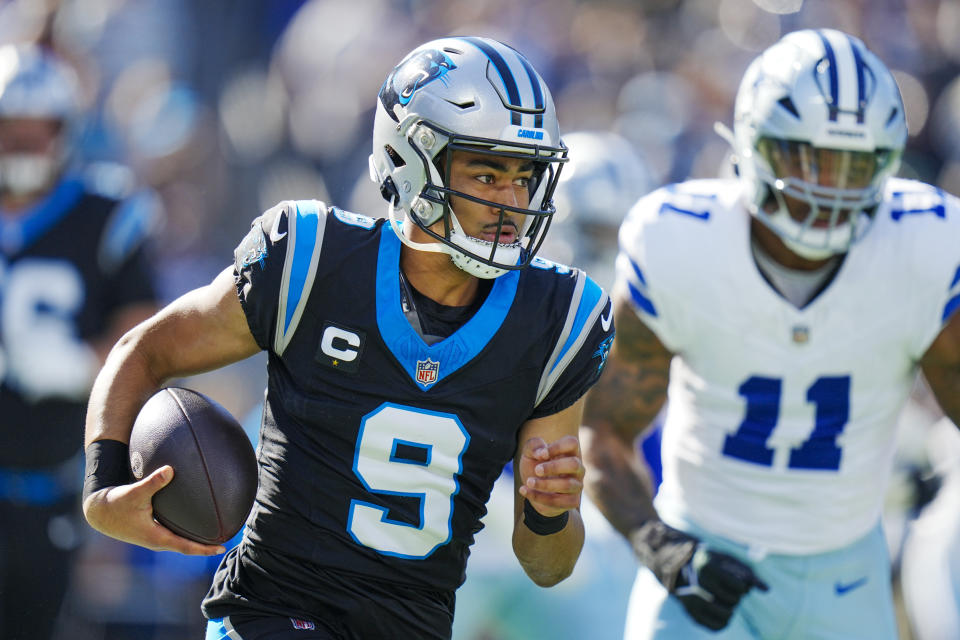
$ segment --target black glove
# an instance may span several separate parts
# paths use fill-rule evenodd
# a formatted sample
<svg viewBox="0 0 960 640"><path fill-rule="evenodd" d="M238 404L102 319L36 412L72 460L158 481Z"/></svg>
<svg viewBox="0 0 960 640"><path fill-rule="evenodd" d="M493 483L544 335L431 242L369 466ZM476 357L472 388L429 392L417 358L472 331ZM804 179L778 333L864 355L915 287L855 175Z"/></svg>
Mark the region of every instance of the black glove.
<svg viewBox="0 0 960 640"><path fill-rule="evenodd" d="M658 520L649 520L629 537L634 551L641 561L649 568L668 591L679 599L689 615L698 623L712 630L720 630L726 626L741 598L754 587L767 592L768 586L754 574L750 567L733 556L708 549L696 538L670 527Z"/></svg>

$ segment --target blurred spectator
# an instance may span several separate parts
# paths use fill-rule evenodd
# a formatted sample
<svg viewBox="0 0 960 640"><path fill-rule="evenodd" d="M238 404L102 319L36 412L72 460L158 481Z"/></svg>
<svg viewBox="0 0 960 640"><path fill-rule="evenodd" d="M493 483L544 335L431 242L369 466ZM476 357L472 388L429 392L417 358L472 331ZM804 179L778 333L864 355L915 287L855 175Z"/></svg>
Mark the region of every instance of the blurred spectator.
<svg viewBox="0 0 960 640"><path fill-rule="evenodd" d="M86 396L107 351L125 331L154 311L154 295L143 243L155 220L155 200L143 193L133 194L129 173L118 167L76 167L69 165L75 127L81 115L74 72L52 54L34 46L0 46L0 296L0 412L4 417L0 466L0 638L49 638L68 584L72 556L81 539L76 518L80 483L80 447Z"/></svg>

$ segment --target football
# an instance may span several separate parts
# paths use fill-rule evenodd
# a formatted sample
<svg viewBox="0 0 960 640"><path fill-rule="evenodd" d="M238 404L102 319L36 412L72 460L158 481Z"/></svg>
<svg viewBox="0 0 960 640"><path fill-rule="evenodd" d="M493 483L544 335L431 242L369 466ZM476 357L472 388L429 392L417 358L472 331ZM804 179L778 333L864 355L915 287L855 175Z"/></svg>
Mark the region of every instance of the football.
<svg viewBox="0 0 960 640"><path fill-rule="evenodd" d="M203 394L185 388L167 387L154 394L142 408L135 421L129 443L130 466L133 475L138 481L164 465L173 466L174 476L171 482L155 494L152 501L155 520L179 535L205 544L218 544L227 541L241 529L254 501L257 485L257 463L251 442L240 425L226 409Z"/></svg>

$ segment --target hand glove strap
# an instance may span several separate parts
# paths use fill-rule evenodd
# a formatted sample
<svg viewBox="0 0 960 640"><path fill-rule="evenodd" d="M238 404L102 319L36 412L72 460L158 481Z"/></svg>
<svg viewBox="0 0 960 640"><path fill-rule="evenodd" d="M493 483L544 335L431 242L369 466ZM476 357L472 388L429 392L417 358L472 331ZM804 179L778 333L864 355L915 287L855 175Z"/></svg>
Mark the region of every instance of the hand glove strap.
<svg viewBox="0 0 960 640"><path fill-rule="evenodd" d="M648 520L630 534L630 541L634 552L641 562L649 568L668 591L673 592L677 585L681 569L689 563L695 552L699 541L695 538L670 527L660 520Z"/></svg>

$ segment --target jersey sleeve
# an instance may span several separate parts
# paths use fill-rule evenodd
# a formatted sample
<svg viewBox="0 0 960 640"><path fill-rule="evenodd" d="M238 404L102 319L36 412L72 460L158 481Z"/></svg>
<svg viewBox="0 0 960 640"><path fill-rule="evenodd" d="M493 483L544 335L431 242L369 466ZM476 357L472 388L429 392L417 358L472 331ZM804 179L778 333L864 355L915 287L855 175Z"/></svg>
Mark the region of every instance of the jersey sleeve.
<svg viewBox="0 0 960 640"><path fill-rule="evenodd" d="M149 238L162 217L162 206L156 193L151 190L144 189L119 202L109 216L99 243L97 258L100 269L109 281L107 305L112 310L139 303L154 303L157 298L154 282L154 274L147 247Z"/></svg>
<svg viewBox="0 0 960 640"><path fill-rule="evenodd" d="M537 418L552 415L574 404L600 378L614 335L612 304L606 292L583 272L577 271L578 280L567 314L566 321L542 376L538 392L537 404L531 418Z"/></svg>
<svg viewBox="0 0 960 640"><path fill-rule="evenodd" d="M295 332L312 289L326 226L327 208L322 202L311 200L282 202L255 219L250 230L235 251L234 269L238 294L252 334L260 347L281 355Z"/></svg>
<svg viewBox="0 0 960 640"><path fill-rule="evenodd" d="M898 195L905 200L900 209L891 211L892 217L900 216L898 224L916 226L916 233L911 234L912 245L909 250L914 257L909 290L915 298L913 306L918 311L910 315L916 324L911 334L915 338L910 348L912 358L919 361L950 318L960 310L960 199L932 187L921 185L927 189L916 188L918 193L905 192ZM920 202L905 201L907 194Z"/></svg>
<svg viewBox="0 0 960 640"><path fill-rule="evenodd" d="M616 277L613 292L615 298L626 300L643 322L653 331L668 350L676 354L684 345L683 314L674 292L680 290L674 281L677 271L683 264L675 264L671 267L669 247L680 248L682 239L673 237L676 233L670 221L664 222L659 213L664 207L675 208L670 202L668 189L660 189L641 199L630 212L621 226L618 237L619 250L616 262Z"/></svg>

